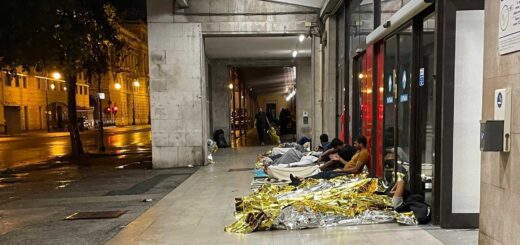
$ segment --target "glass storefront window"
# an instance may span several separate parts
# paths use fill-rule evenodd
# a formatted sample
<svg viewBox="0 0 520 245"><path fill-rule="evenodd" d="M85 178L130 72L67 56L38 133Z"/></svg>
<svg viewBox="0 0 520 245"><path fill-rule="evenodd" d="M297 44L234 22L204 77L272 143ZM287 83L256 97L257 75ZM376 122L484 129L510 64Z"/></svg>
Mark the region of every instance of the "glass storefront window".
<svg viewBox="0 0 520 245"><path fill-rule="evenodd" d="M434 95L435 81L433 77L434 71L434 47L435 15L431 15L423 21L421 60L421 70L419 73L420 79L418 91L419 105L423 108L422 113L419 113L418 124L422 132L418 141L418 148L421 155L421 171L422 189L424 193L426 202L431 204L432 195L431 194L433 180L434 158L434 136L435 114L435 97Z"/></svg>
<svg viewBox="0 0 520 245"><path fill-rule="evenodd" d="M383 154L384 168L384 177L387 183L393 182L395 172L403 173L407 179L408 177L409 168L411 112L410 104L411 98L411 91L410 87L411 83L412 55L412 32L410 26L397 34L387 39L385 43L384 72L385 91L384 94L384 150Z"/></svg>

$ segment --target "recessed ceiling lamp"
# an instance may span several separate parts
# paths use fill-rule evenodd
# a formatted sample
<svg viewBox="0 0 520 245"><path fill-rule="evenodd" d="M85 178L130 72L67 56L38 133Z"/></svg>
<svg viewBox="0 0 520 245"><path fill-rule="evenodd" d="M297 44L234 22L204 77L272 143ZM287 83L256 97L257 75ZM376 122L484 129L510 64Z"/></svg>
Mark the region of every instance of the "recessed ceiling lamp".
<svg viewBox="0 0 520 245"><path fill-rule="evenodd" d="M290 101L295 95L296 93L296 89L295 89L286 97L286 101Z"/></svg>
<svg viewBox="0 0 520 245"><path fill-rule="evenodd" d="M305 39L305 35L301 34L300 36L299 34L299 42L303 42Z"/></svg>
<svg viewBox="0 0 520 245"><path fill-rule="evenodd" d="M295 49L292 53L292 57L295 58L297 57L298 53L297 49L296 51Z"/></svg>

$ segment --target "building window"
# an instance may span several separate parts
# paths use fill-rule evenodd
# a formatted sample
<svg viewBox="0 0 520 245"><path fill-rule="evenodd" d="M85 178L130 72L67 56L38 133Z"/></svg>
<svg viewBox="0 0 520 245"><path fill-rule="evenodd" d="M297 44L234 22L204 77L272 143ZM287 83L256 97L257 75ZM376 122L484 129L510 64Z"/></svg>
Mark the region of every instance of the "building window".
<svg viewBox="0 0 520 245"><path fill-rule="evenodd" d="M82 93L83 95L83 86L80 85L79 87L80 91L79 89L81 95Z"/></svg>
<svg viewBox="0 0 520 245"><path fill-rule="evenodd" d="M11 77L7 75L4 76L6 86L12 86L12 77Z"/></svg>
<svg viewBox="0 0 520 245"><path fill-rule="evenodd" d="M15 85L16 87L20 87L20 81L19 80L20 76L16 75L15 78Z"/></svg>
<svg viewBox="0 0 520 245"><path fill-rule="evenodd" d="M88 86L85 86L84 89L84 94L87 95L88 95Z"/></svg>
<svg viewBox="0 0 520 245"><path fill-rule="evenodd" d="M23 76L22 79L23 88L27 88L28 78L29 77Z"/></svg>

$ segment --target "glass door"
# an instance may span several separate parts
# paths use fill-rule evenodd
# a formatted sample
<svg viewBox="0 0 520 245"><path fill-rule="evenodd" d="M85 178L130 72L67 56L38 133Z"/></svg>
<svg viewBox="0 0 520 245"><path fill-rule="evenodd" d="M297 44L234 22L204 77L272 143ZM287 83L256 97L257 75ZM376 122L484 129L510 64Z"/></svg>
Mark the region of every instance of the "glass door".
<svg viewBox="0 0 520 245"><path fill-rule="evenodd" d="M385 86L384 99L384 150L383 154L384 178L386 183L390 185L398 173L404 174L405 178L408 179L409 167L411 115L411 109L410 105L411 95L412 54L413 48L412 29L410 25L401 31L389 38L385 42L384 73Z"/></svg>
<svg viewBox="0 0 520 245"><path fill-rule="evenodd" d="M383 134L383 175L386 184L390 185L393 181L396 157L394 153L396 140L395 135L396 110L394 101L396 96L396 83L394 82L396 79L397 52L398 36L392 36L385 41L384 47L384 81L383 104L384 102L383 111L384 115L383 120L384 133Z"/></svg>
<svg viewBox="0 0 520 245"><path fill-rule="evenodd" d="M421 46L418 77L417 100L417 149L418 155L421 164L420 171L420 183L422 183L420 190L425 197L426 202L431 204L434 166L434 146L435 104L434 87L435 89L434 68L434 47L435 15L433 14L424 19L422 25Z"/></svg>

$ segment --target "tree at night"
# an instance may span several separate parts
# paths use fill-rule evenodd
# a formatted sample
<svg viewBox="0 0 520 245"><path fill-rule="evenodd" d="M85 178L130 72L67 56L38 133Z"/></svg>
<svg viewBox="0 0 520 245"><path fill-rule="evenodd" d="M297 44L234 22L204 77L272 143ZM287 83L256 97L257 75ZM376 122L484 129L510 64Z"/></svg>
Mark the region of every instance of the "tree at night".
<svg viewBox="0 0 520 245"><path fill-rule="evenodd" d="M109 1L97 0L43 0L39 1L4 1L0 10L0 67L12 75L17 67L22 67L26 69L33 67L40 71L56 70L63 74L67 83L69 132L71 140L71 154L74 158L84 153L77 123L76 100L76 84L78 75L84 72L89 76L103 74L107 72L111 62L111 53L120 54L124 47L117 34L118 22L115 9Z"/></svg>

